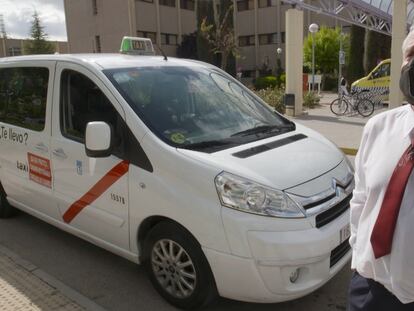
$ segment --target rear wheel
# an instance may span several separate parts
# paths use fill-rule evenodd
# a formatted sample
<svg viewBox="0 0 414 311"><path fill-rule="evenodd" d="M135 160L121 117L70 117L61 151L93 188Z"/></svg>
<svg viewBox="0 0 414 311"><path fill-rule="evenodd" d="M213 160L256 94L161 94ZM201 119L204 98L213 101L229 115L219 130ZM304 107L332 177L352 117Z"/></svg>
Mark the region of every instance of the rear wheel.
<svg viewBox="0 0 414 311"><path fill-rule="evenodd" d="M374 105L372 101L367 99L363 99L358 103L357 108L357 110L360 115L364 117L367 117L371 115L374 111Z"/></svg>
<svg viewBox="0 0 414 311"><path fill-rule="evenodd" d="M345 114L348 108L348 104L345 99L337 98L330 104L330 108L332 112L336 115L340 116Z"/></svg>
<svg viewBox="0 0 414 311"><path fill-rule="evenodd" d="M182 227L171 222L161 222L154 227L149 233L144 243L144 261L145 267L152 283L155 288L163 298L176 307L184 309L193 309L205 306L213 301L217 296L217 292L214 279L209 265L200 246L194 238Z"/></svg>
<svg viewBox="0 0 414 311"><path fill-rule="evenodd" d="M14 207L11 206L7 200L6 195L3 188L1 184L0 185L0 218L8 218L14 216L16 211Z"/></svg>

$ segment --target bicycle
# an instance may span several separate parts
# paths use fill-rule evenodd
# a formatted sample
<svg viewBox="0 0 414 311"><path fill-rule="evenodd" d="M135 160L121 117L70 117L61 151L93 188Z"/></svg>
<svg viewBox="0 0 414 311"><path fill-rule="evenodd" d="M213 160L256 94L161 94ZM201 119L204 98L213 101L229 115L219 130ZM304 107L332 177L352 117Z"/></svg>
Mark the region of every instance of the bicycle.
<svg viewBox="0 0 414 311"><path fill-rule="evenodd" d="M359 91L355 91L348 95L342 92L339 97L331 102L330 107L331 111L336 115L340 116L345 115L348 111L351 112L355 111L359 113L362 117L367 117L373 114L374 110L374 103L369 99L370 93L369 95L369 90L363 90Z"/></svg>

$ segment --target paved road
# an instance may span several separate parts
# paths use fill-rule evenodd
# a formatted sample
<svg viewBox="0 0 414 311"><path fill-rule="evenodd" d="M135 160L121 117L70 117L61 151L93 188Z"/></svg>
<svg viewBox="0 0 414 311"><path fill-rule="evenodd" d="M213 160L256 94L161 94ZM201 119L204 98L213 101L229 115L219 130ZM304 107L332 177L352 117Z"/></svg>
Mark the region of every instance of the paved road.
<svg viewBox="0 0 414 311"><path fill-rule="evenodd" d="M58 229L24 213L20 213L17 217L6 220L0 220L0 243L25 259L108 310L115 310L119 311L128 310L175 310L161 299L153 289L142 268L132 263ZM316 292L302 299L292 302L277 304L268 304L264 305L243 303L224 299L220 299L215 305L207 310L252 310L263 311L267 310L288 311L322 311L345 310L346 290L350 275L349 267L345 267L333 280Z"/></svg>

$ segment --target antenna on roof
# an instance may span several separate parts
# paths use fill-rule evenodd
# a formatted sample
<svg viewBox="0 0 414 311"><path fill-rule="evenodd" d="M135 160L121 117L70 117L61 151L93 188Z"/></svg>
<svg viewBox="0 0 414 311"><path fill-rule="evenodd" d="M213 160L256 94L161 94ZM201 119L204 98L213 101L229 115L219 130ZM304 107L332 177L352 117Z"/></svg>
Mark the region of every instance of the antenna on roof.
<svg viewBox="0 0 414 311"><path fill-rule="evenodd" d="M165 61L168 61L168 59L166 55L162 49L157 43L156 46L159 50L163 56Z"/></svg>

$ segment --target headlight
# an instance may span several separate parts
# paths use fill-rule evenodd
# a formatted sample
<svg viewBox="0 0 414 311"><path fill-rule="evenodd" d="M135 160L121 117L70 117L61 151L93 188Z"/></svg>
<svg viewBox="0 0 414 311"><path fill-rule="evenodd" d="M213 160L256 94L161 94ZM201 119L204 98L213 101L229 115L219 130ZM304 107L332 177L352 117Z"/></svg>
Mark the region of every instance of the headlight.
<svg viewBox="0 0 414 311"><path fill-rule="evenodd" d="M240 177L224 172L215 177L215 183L221 203L225 206L231 208L246 212L268 216L290 218L301 218L305 217L304 210L282 191L268 188L256 183Z"/></svg>

